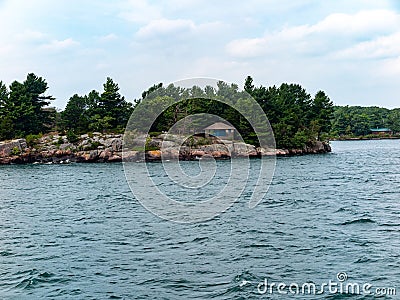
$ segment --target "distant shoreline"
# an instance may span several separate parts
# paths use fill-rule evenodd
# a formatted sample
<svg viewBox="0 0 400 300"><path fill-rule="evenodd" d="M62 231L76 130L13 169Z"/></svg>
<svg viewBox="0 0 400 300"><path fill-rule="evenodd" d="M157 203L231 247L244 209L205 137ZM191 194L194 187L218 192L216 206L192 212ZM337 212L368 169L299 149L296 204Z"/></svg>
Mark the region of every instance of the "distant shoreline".
<svg viewBox="0 0 400 300"><path fill-rule="evenodd" d="M368 137L363 137L345 138L331 138L330 141L358 141L375 140L395 140L400 139L400 136L393 136L391 137L378 137L374 138Z"/></svg>

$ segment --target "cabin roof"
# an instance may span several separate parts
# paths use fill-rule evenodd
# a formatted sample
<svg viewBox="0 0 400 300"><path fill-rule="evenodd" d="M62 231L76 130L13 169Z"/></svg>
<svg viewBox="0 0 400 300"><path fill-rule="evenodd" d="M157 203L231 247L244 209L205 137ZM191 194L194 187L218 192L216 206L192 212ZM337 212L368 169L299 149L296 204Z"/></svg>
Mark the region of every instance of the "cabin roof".
<svg viewBox="0 0 400 300"><path fill-rule="evenodd" d="M217 122L205 128L205 130L220 130L235 129L235 128L227 124L221 122Z"/></svg>
<svg viewBox="0 0 400 300"><path fill-rule="evenodd" d="M371 132L388 132L392 131L391 129L387 128L377 128L375 129L370 129Z"/></svg>

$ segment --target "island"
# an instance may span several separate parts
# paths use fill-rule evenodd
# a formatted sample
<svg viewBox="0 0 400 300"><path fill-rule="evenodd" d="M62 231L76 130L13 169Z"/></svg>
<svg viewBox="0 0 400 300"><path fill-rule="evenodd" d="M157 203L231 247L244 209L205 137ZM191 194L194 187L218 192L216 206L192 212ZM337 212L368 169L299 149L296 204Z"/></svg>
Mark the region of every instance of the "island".
<svg viewBox="0 0 400 300"><path fill-rule="evenodd" d="M159 160L162 156L167 157L187 160L200 159L208 156L219 159L226 159L243 156L258 157L273 155L284 156L323 153L331 152L330 140L343 138L371 138L396 137L400 129L399 109L392 110L377 108L345 107L335 106L324 91L319 91L312 97L301 85L284 83L279 86L253 86L253 78L249 76L245 79L243 89L234 84L218 82L217 87L207 86L203 88L196 86L184 88L171 84L165 87L160 83L154 85L142 93L141 98L128 101L121 95L119 86L111 78L107 78L102 92L92 90L86 95L74 94L67 102L65 109L59 110L50 106L53 97L47 94L48 86L45 79L29 72L24 82L13 81L8 87L0 80L0 164L38 163L101 162L120 162L126 159L130 161L140 160L138 153L145 152L146 160ZM139 138L145 141L142 149L126 148L124 141L124 131L131 115L141 104L146 103L148 110L164 104L177 95L183 99L166 107L162 114L151 124L150 132L139 132ZM173 125L188 116L200 113L214 113L227 122L218 122L211 124L195 134L187 141L178 143L182 138L165 134ZM274 147L263 147L249 122L235 108L250 109L249 97L255 100L267 117L272 133L268 138L274 138ZM236 106L229 106L220 101L228 98ZM391 131L373 132L374 127ZM170 147L161 147L164 142ZM235 138L240 134L241 140Z"/></svg>

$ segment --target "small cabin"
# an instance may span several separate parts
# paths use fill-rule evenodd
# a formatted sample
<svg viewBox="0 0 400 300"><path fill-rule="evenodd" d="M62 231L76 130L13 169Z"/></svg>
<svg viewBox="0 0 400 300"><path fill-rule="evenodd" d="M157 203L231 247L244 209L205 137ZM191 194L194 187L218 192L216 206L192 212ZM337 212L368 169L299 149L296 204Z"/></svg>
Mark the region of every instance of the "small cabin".
<svg viewBox="0 0 400 300"><path fill-rule="evenodd" d="M374 129L370 129L371 133L371 134L378 135L392 135L393 133L393 131L391 129L387 128L378 128Z"/></svg>
<svg viewBox="0 0 400 300"><path fill-rule="evenodd" d="M233 127L227 124L221 122L217 122L205 128L204 131L206 136L213 136L221 138L232 139L234 138L235 130L237 130Z"/></svg>

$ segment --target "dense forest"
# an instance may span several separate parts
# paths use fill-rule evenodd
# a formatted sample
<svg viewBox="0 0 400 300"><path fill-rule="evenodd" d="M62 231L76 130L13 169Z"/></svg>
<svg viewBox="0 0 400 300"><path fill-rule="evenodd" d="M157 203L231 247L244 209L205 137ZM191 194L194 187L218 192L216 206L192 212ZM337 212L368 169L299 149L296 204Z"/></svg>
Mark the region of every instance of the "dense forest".
<svg viewBox="0 0 400 300"><path fill-rule="evenodd" d="M336 106L334 109L334 117L332 121L331 137L335 138L338 137L356 137L367 136L371 133L370 129L383 128L391 129L395 133L400 133L400 108L390 110L386 108L374 107L346 106Z"/></svg>
<svg viewBox="0 0 400 300"><path fill-rule="evenodd" d="M203 89L196 86L189 88L183 88L172 85L165 87L160 83L155 85L144 91L139 99L129 102L120 94L119 86L111 78L107 78L102 91L93 90L86 95L73 95L68 101L64 110L60 112L51 107L51 101L55 99L47 94L48 86L45 79L30 73L23 82L15 81L8 87L0 80L0 140L38 135L54 131L64 132L72 142L80 134L94 131L109 132L123 132L129 118L137 105L147 97L150 103L157 105L168 102L168 99L178 97L184 100L169 107L154 123L151 128L152 133L166 131L175 123L186 116L198 113L212 113L224 118L235 126L247 142L257 145L257 138L249 123L233 108L217 100L222 99L230 99L244 108L251 103L246 102L250 94L261 107L269 119L275 135L277 148L301 148L308 143L330 137L368 135L371 128L386 127L400 133L400 109L391 110L375 107L335 107L325 92L321 91L312 96L301 85L284 83L277 87L253 86L253 80L249 75L245 80L243 90L234 84L229 85L220 81L215 89L209 85Z"/></svg>
<svg viewBox="0 0 400 300"><path fill-rule="evenodd" d="M166 87L158 85L151 88L151 97L147 99L148 111L153 106L164 106L172 99L187 99L171 106L156 120L151 128L153 132L160 132L168 130L175 123L186 116L201 113L215 114L231 123L239 132L246 142L258 146L258 139L249 123L235 108L236 107L242 110L252 110L252 103L249 99L251 95L262 108L269 120L275 135L277 147L282 148L302 148L308 143L324 138L324 134L329 133L333 114L333 105L330 99L324 92L320 91L313 97L303 88L297 84L284 84L267 88L263 86L257 87L253 86L253 80L250 76L245 79L244 90L239 89L238 85L218 82L217 87L206 86L203 90L196 86L188 89L184 89L170 85ZM221 102L223 100L233 105L228 105ZM149 95L148 90L142 96ZM136 124L137 128L141 124Z"/></svg>
<svg viewBox="0 0 400 300"><path fill-rule="evenodd" d="M94 131L117 131L122 132L133 110L133 104L126 101L124 97L119 94L119 86L109 77L103 85L104 91L100 92L93 90L88 95L80 96L76 94L70 98L64 111L60 112L49 106L54 98L45 94L48 89L46 80L30 72L24 82L15 81L8 87L0 80L0 140L36 135L54 131L66 132L70 140L74 140L75 135L85 132Z"/></svg>
<svg viewBox="0 0 400 300"><path fill-rule="evenodd" d="M304 88L297 84L283 84L278 87L255 87L250 76L246 78L243 92L236 84L229 85L219 81L217 88L208 86L203 89L195 86L189 89L185 89L171 85L164 87L160 84L155 85L142 93L142 97L130 103L120 94L118 85L109 77L104 84L102 93L94 90L83 96L75 94L69 100L64 111L58 112L48 106L54 98L45 94L48 89L46 80L33 74L28 74L26 80L22 83L14 81L8 89L4 83L0 81L0 139L7 139L55 131L64 131L72 141L77 134L93 131L123 131L132 112L139 103L150 94L157 105L157 101L162 102L178 95L184 99L186 95L191 99L179 102L165 111L161 117L152 125L152 131L159 132L166 130L174 123L188 115L201 112L215 114L229 121L236 127L247 142L257 144L257 140L249 123L233 109L227 105L213 99L234 99L244 106L249 104L245 101L249 93L258 102L270 121L275 134L278 148L302 148L306 143L322 138L324 133L329 133L331 128L331 119L333 115L333 104L326 94L320 90L313 98Z"/></svg>

